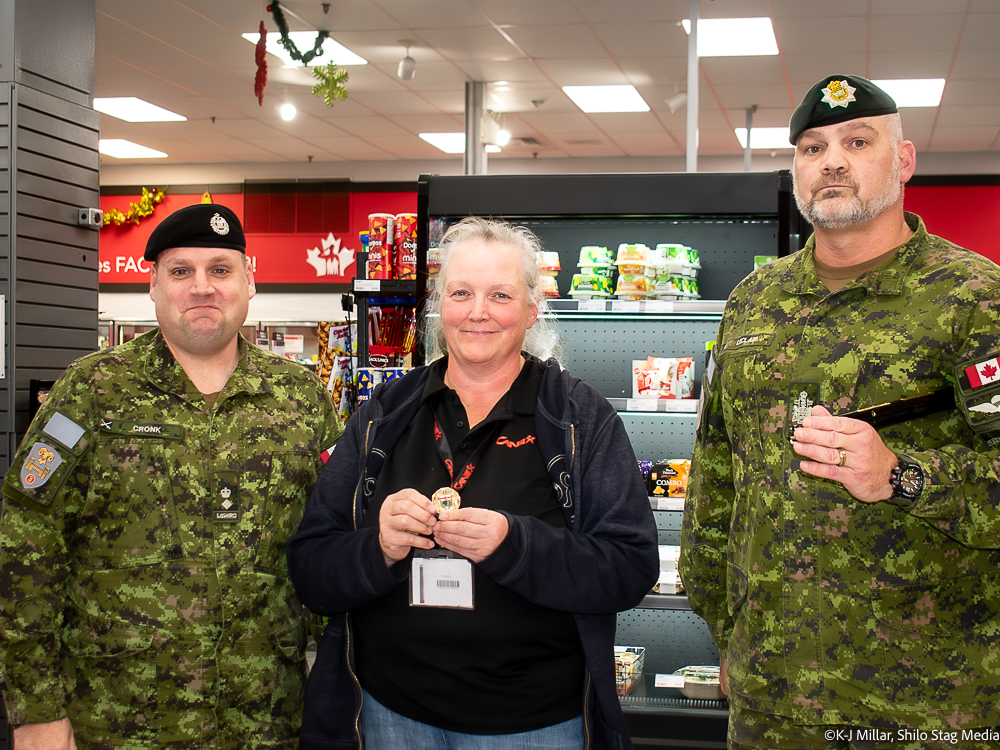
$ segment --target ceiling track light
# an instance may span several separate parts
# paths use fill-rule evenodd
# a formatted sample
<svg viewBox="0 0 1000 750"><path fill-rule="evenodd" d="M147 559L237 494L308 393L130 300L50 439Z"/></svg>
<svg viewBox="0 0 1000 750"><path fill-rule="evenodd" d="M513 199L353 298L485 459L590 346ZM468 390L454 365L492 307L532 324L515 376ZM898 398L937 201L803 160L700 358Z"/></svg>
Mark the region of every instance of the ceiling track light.
<svg viewBox="0 0 1000 750"><path fill-rule="evenodd" d="M668 98L665 101L671 113L674 113L686 104L688 96L686 92L680 92Z"/></svg>
<svg viewBox="0 0 1000 750"><path fill-rule="evenodd" d="M409 55L409 51L412 44L412 40L399 40L399 43L405 45L406 49L406 55L399 63L397 70L397 77L401 80L407 81L414 79L415 73L416 61Z"/></svg>

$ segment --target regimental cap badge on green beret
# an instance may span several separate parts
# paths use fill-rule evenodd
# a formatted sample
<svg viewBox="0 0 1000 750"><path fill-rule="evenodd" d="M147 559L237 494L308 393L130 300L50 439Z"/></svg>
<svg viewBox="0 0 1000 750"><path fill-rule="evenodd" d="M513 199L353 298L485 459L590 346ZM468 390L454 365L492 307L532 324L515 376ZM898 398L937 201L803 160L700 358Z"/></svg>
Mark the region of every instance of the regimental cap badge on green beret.
<svg viewBox="0 0 1000 750"><path fill-rule="evenodd" d="M201 247L233 249L246 253L246 241L243 229L238 216L229 208L222 205L209 203L190 206L178 210L162 221L153 231L148 239L144 255L145 260L154 261L160 252L175 247Z"/></svg>
<svg viewBox="0 0 1000 750"><path fill-rule="evenodd" d="M795 145L800 135L807 129L842 123L851 120L897 113L898 109L894 100L880 88L867 79L851 75L834 75L823 79L810 89L792 115L789 127L791 144Z"/></svg>

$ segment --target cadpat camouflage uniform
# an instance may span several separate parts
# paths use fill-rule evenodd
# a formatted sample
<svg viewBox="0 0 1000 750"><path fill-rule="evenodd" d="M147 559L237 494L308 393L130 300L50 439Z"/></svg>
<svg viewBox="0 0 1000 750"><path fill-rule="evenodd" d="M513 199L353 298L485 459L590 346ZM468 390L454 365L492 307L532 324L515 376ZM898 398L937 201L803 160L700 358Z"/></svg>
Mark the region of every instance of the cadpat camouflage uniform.
<svg viewBox="0 0 1000 750"><path fill-rule="evenodd" d="M721 653L729 656L730 702L755 711L785 716L797 724L937 728L988 727L1000 723L1000 458L1000 380L972 389L964 369L997 357L1000 342L1000 267L928 233L917 216L905 214L914 235L891 260L830 294L818 279L813 262L814 238L801 252L763 267L742 282L730 296L719 332L714 374L706 378L682 534L681 574L693 609L705 618ZM922 466L926 480L922 496L908 512L887 503L865 504L853 498L840 484L801 472L788 438L791 409L812 400L837 414L954 386L959 409L879 429L886 446Z"/></svg>
<svg viewBox="0 0 1000 750"><path fill-rule="evenodd" d="M321 383L303 367L239 340L240 363L212 409L175 361L158 329L113 349L87 356L72 364L42 406L11 465L6 481L0 557L0 644L7 710L12 724L46 722L69 715L80 748L226 748L295 747L303 699L306 620L287 573L285 543L296 530L321 466L320 452L332 446L343 428Z"/></svg>

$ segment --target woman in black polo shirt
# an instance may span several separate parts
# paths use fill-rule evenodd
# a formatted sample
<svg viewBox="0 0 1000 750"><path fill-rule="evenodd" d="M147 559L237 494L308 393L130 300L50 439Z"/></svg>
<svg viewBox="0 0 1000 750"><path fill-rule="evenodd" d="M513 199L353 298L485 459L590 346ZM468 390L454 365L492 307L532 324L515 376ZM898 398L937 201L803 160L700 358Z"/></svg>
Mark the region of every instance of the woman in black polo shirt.
<svg viewBox="0 0 1000 750"><path fill-rule="evenodd" d="M643 483L621 420L600 393L530 351L552 343L537 313L542 300L535 257L539 242L526 228L469 218L451 229L444 240L428 341L445 353L441 358L379 388L353 418L322 475L288 557L302 602L320 614L337 615L326 629L307 690L301 747L359 746L363 734L367 750L630 747L615 690L613 655L615 613L634 606L654 583L658 567L655 527Z"/></svg>

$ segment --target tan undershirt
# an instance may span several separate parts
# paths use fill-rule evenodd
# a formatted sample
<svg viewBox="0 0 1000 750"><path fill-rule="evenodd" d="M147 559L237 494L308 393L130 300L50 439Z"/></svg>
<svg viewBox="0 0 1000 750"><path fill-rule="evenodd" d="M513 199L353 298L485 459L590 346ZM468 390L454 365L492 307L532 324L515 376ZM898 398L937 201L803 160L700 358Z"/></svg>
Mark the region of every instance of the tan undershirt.
<svg viewBox="0 0 1000 750"><path fill-rule="evenodd" d="M897 247L881 255L858 264L840 267L827 265L814 256L814 263L818 277L831 292L836 292L848 283L873 268L879 266L895 254L899 248Z"/></svg>
<svg viewBox="0 0 1000 750"><path fill-rule="evenodd" d="M215 402L222 391L221 390L213 393L201 393L210 407L214 407Z"/></svg>

